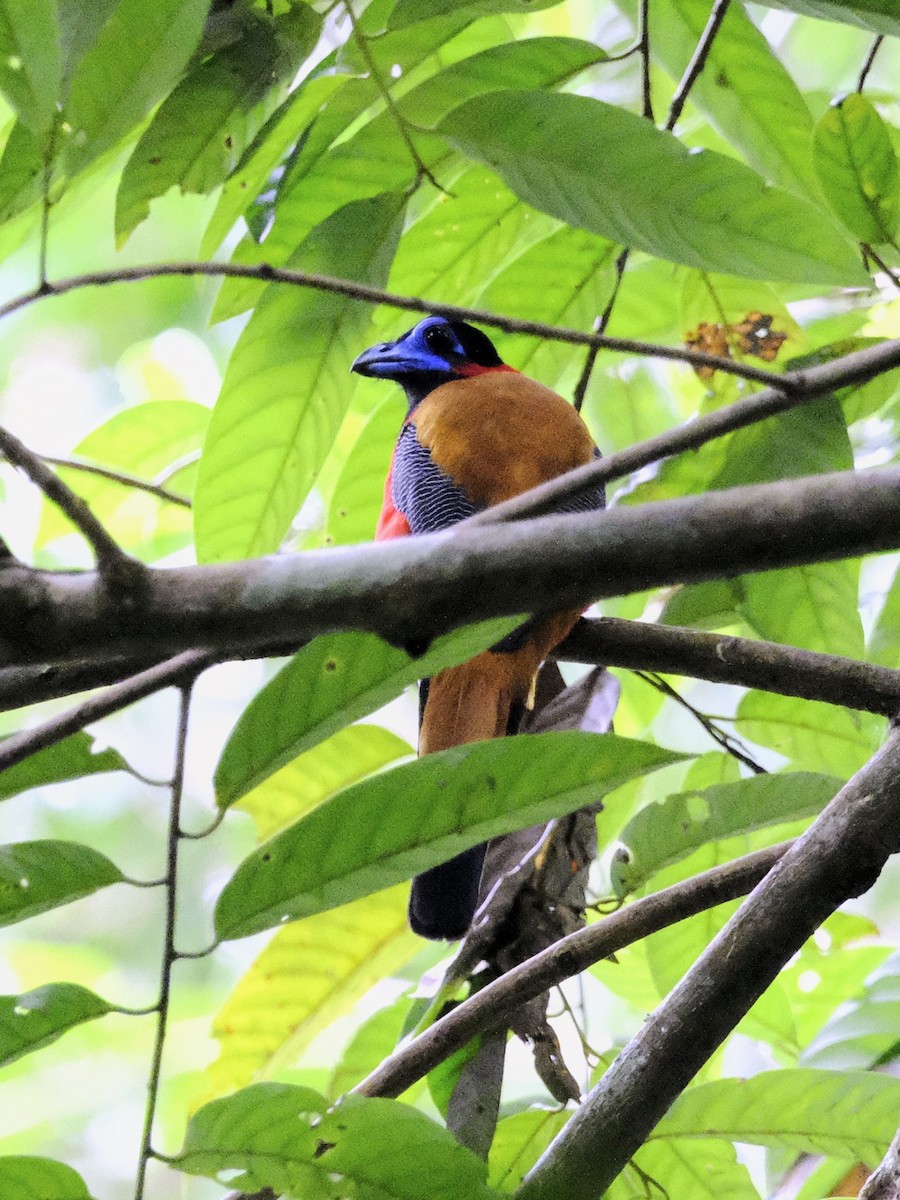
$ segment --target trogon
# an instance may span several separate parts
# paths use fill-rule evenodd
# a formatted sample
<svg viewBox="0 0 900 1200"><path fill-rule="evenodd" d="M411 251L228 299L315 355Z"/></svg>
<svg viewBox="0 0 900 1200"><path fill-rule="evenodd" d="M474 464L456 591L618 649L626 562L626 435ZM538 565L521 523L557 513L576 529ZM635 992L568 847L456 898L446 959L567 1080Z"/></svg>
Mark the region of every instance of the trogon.
<svg viewBox="0 0 900 1200"><path fill-rule="evenodd" d="M470 324L430 315L395 341L376 344L357 357L351 369L361 375L398 382L405 392L409 407L393 455L376 535L379 540L438 531L592 460L600 453L579 413L559 395L502 362L488 336ZM420 754L516 732L541 662L562 641L580 615L579 609L533 618L494 647L465 664L443 671L420 685ZM485 848L482 844L422 874L413 881L409 911L411 927L424 937L452 939L465 935L477 905ZM604 491L600 487L560 506L560 512L584 512L604 507Z"/></svg>

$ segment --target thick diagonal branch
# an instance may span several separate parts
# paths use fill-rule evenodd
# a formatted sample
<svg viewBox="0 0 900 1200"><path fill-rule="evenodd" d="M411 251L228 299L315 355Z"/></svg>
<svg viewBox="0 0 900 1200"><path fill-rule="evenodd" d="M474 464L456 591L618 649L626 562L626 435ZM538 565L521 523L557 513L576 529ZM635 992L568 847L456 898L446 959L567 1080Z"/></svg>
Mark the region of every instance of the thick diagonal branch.
<svg viewBox="0 0 900 1200"><path fill-rule="evenodd" d="M687 1084L812 933L845 901L863 893L874 883L888 858L900 849L900 733L895 729L877 755L840 791L806 833L785 854L627 1046L516 1192L518 1200L591 1200L603 1194Z"/></svg>
<svg viewBox="0 0 900 1200"><path fill-rule="evenodd" d="M469 622L495 616L579 607L593 600L678 582L692 582L900 548L900 468L885 468L878 471L817 476L729 490L596 514L547 517L528 522L449 531L380 545L368 545L219 565L147 570L141 590L120 603L93 573L36 572L14 562L0 566L0 666L61 662L114 655L171 654L193 647L209 651L303 639L338 630L366 630L412 648Z"/></svg>

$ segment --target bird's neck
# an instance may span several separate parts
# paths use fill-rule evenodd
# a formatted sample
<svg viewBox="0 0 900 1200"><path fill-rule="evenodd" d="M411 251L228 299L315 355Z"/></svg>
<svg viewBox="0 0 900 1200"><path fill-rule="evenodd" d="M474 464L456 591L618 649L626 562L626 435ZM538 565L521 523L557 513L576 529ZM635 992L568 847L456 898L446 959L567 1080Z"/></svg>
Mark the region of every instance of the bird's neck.
<svg viewBox="0 0 900 1200"><path fill-rule="evenodd" d="M434 373L421 375L403 380L402 384L409 404L410 415L423 399L439 386L460 379L495 373L519 373L516 369L505 364L490 366L469 363L455 368L453 375Z"/></svg>

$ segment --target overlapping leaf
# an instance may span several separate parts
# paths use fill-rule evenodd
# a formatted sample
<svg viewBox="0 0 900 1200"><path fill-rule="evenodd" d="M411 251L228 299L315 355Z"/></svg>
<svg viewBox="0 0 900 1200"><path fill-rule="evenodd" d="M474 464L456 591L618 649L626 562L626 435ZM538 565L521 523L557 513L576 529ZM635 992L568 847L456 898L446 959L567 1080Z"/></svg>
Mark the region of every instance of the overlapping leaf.
<svg viewBox="0 0 900 1200"><path fill-rule="evenodd" d="M17 995L0 997L0 1064L5 1064L52 1043L74 1026L105 1015L112 1010L102 999L84 987L70 983L54 983Z"/></svg>
<svg viewBox="0 0 900 1200"><path fill-rule="evenodd" d="M0 801L29 789L95 774L128 769L124 760L115 750L107 749L97 753L93 753L94 739L84 732L77 732L55 745L34 753L18 764L0 772Z"/></svg>
<svg viewBox="0 0 900 1200"><path fill-rule="evenodd" d="M41 840L0 846L0 925L12 924L86 896L100 889L123 880L123 875L107 857L87 846L72 842Z"/></svg>
<svg viewBox="0 0 900 1200"><path fill-rule="evenodd" d="M896 153L886 124L872 104L862 95L852 93L835 103L818 122L813 143L815 168L822 189L834 210L849 230L861 241L875 245L894 240L900 220L900 172Z"/></svg>
<svg viewBox="0 0 900 1200"><path fill-rule="evenodd" d="M56 115L56 104L61 95L62 71L61 43L56 0L4 0L0 6L0 88L24 124L38 139L47 133Z"/></svg>
<svg viewBox="0 0 900 1200"><path fill-rule="evenodd" d="M0 1196L5 1200L46 1200L51 1197L55 1200L93 1200L84 1181L74 1169L61 1162L43 1156L0 1156Z"/></svg>

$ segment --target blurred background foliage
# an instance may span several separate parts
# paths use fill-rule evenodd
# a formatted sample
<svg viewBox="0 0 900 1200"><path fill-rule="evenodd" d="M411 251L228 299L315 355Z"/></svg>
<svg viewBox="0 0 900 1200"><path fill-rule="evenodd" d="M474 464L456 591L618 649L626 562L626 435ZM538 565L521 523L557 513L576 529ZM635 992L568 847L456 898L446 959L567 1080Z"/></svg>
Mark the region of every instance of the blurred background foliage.
<svg viewBox="0 0 900 1200"><path fill-rule="evenodd" d="M897 154L900 150L900 23L893 0L733 2L671 137L642 122L642 70L660 126L710 13L707 0L650 0L649 64L634 50L639 6L631 0L564 2L378 0L354 6L297 0L34 1L0 1L0 295L12 299L38 283L43 244L49 279L126 265L209 258L292 266L372 283L400 293L588 330L614 297L607 333L677 346L689 342L778 370L900 335ZM403 403L346 371L361 348L408 328L409 315L312 291L241 279L166 278L73 290L6 315L0 353L2 422L59 468L125 548L150 564L184 564L370 540ZM876 1090L854 1109L840 1075L820 1094L796 1068L864 1071L894 1062L898 1031L897 879L888 872L862 906L834 917L765 995L639 1159L613 1187L617 1200L646 1193L645 1171L670 1196L826 1195L858 1159L876 1162L896 1122L896 1092ZM407 932L402 886L176 963L156 1148L177 1153L189 1115L206 1101L258 1080L282 1080L341 1095L391 1051L446 953ZM721 685L676 680L680 693L769 771L797 776L760 814L760 779L715 745L690 711L634 674L624 673L615 731L689 756L620 786L601 816L596 896L653 889L797 832L879 744L886 724L878 717ZM278 663L218 665L200 678L191 707L184 828L204 830L220 803L237 805L210 837L180 843L177 947L196 952L212 942L214 900L256 841L283 829L328 797L413 753L416 703L409 689L364 721L343 696L332 727L275 772L276 746L255 788L222 798L222 765L255 754L231 731ZM17 1059L7 1014L0 1155L42 1155L74 1166L98 1198L133 1195L154 1019L114 1013L68 1027L61 1017L45 1042ZM131 880L157 880L164 871L168 798L178 698L169 690L90 729L94 754L61 783L59 761L47 763L3 800L3 842L66 841L93 847ZM900 666L897 558L884 556L609 600L602 613L719 629ZM3 928L2 993L13 998L52 983L78 983L117 1007L155 1004L163 933L163 890L94 882L82 866L82 897ZM897 372L682 456L627 483L616 504L897 460ZM584 1087L686 969L728 915L722 907L633 946L570 985L557 1024L569 1064ZM684 365L603 352L586 385L583 413L603 451L614 451L737 399L749 386L723 372L703 379ZM562 1123L521 1046L511 1045L490 1183L511 1190ZM89 566L89 552L64 518L7 465L0 466L1 532L19 557L48 569ZM555 342L497 333L503 359L570 396L583 373L585 354ZM779 1066L792 1081L732 1114L728 1095L702 1086ZM219 1196L223 1186L152 1163L148 1195ZM3 732L31 727L66 703L59 700L0 715ZM169 499L76 468L94 463L170 490ZM623 883L614 852L621 838L646 870ZM436 1081L407 1097L438 1120ZM854 94L875 35L884 35L861 94ZM684 805L699 832L683 840ZM98 771L104 747L122 758Z"/></svg>

